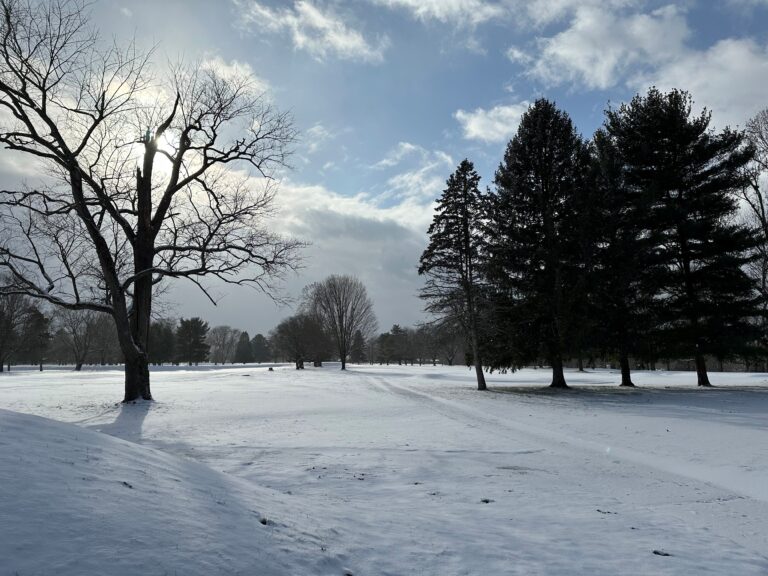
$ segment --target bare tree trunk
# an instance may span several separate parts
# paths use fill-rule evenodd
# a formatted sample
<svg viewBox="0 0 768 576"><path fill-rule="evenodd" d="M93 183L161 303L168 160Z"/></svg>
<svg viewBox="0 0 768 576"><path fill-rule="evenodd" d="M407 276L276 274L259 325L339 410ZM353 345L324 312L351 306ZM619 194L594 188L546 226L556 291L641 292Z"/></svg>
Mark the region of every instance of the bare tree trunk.
<svg viewBox="0 0 768 576"><path fill-rule="evenodd" d="M76 360L75 371L79 371L78 372L82 370L83 362L79 360L77 362Z"/></svg>
<svg viewBox="0 0 768 576"><path fill-rule="evenodd" d="M122 402L131 402L139 399L152 400L150 389L149 367L146 355L139 354L130 360L126 357L125 368L125 398Z"/></svg>

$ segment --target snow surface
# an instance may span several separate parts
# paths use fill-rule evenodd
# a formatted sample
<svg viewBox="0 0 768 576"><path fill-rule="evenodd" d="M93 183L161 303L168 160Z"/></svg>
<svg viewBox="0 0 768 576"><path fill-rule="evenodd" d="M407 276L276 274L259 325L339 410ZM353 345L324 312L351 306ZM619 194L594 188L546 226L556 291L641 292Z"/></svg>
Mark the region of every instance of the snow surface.
<svg viewBox="0 0 768 576"><path fill-rule="evenodd" d="M714 390L696 389L694 373L640 372L633 375L638 390L618 389L619 375L610 371L565 374L575 390L557 392L541 388L549 382L549 371L528 369L512 374L489 376L490 393L475 392L472 372L463 367L354 366L344 374L333 365L299 372L283 367L168 369L153 373L154 402L120 406L122 374L117 370L15 372L0 375L0 573L2 575L260 574L282 575L723 574L768 574L768 374L712 373Z"/></svg>

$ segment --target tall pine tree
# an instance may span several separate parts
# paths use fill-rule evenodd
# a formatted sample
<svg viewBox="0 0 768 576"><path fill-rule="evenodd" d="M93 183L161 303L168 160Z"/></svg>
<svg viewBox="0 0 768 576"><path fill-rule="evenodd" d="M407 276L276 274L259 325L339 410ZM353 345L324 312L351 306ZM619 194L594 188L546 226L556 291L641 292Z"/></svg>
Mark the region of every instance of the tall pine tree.
<svg viewBox="0 0 768 576"><path fill-rule="evenodd" d="M627 186L624 165L616 143L606 131L600 130L594 135L592 148L596 174L595 185L599 218L595 228L598 246L593 286L593 299L597 305L593 307L595 318L593 335L600 350L618 355L621 372L621 386L633 386L630 369L630 356L638 353L642 342L647 342L653 321L651 315L653 294L645 273L653 259L653 245L647 229L651 226L647 198L638 187Z"/></svg>
<svg viewBox="0 0 768 576"><path fill-rule="evenodd" d="M439 199L435 215L428 231L430 238L428 246L420 258L419 274L426 276L427 280L419 296L428 302L426 310L442 317L453 317L459 322L470 343L477 380L478 390L486 390L481 353L479 309L482 296L482 275L480 269L480 259L484 241L482 230L485 213L485 200L479 189L480 177L469 160L464 159L448 179L442 195Z"/></svg>
<svg viewBox="0 0 768 576"><path fill-rule="evenodd" d="M530 361L541 353L547 358L553 370L551 387L567 387L563 372L563 360L581 326L579 308L583 291L579 289L584 267L580 220L583 216L590 172L588 147L576 131L568 115L546 99L539 99L524 113L517 133L509 143L495 178L497 196L489 225L489 265L499 320L508 334L510 344L522 360Z"/></svg>
<svg viewBox="0 0 768 576"><path fill-rule="evenodd" d="M757 294L744 269L756 240L754 231L737 222L737 194L745 184L743 169L754 153L745 143L743 134L729 129L716 133L709 128L710 114L706 110L697 115L692 115L692 99L687 92L674 90L665 94L653 87L646 96L637 96L629 103L607 113L606 129L615 141L624 164L626 184L643 197L648 210L647 232L658 260L644 272L655 286L660 342L671 357L694 357L699 386L709 386L705 357L712 354L720 359L748 352L759 336L751 319L760 314Z"/></svg>

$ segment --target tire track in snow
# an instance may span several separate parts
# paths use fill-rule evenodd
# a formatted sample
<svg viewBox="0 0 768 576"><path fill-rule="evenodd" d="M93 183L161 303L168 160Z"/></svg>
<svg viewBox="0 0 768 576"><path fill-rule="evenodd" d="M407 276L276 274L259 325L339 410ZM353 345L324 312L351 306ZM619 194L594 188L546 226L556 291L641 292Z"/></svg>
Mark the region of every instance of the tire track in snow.
<svg viewBox="0 0 768 576"><path fill-rule="evenodd" d="M469 418L472 423L484 422L495 427L525 434L561 447L568 446L595 453L600 453L621 460L685 478L713 485L732 492L768 503L768 482L759 474L753 475L732 467L715 468L696 464L688 461L680 462L671 458L642 452L618 446L610 446L594 441L565 434L541 427L499 418L481 409L453 400L390 382L383 377L367 374L363 374L370 382L380 390L419 401L425 405L431 403L435 410L449 418L465 420Z"/></svg>

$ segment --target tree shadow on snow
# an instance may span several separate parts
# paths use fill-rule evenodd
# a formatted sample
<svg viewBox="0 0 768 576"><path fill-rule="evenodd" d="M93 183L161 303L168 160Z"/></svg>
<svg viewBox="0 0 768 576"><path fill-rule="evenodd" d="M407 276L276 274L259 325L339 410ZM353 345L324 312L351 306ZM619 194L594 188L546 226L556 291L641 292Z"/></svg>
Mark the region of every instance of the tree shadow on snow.
<svg viewBox="0 0 768 576"><path fill-rule="evenodd" d="M151 401L136 401L138 402L121 403L118 408L117 416L112 423L95 426L93 428L103 433L129 441L134 442L140 442L142 435L142 431L144 420L156 404Z"/></svg>
<svg viewBox="0 0 768 576"><path fill-rule="evenodd" d="M530 400L540 399L559 404L576 406L587 409L598 409L650 416L671 418L703 417L708 420L754 428L768 428L768 420L764 417L768 410L768 388L755 386L731 386L719 388L662 387L642 387L628 388L597 386L578 386L565 389L525 386L502 386L490 388L490 392L494 394L524 397Z"/></svg>

